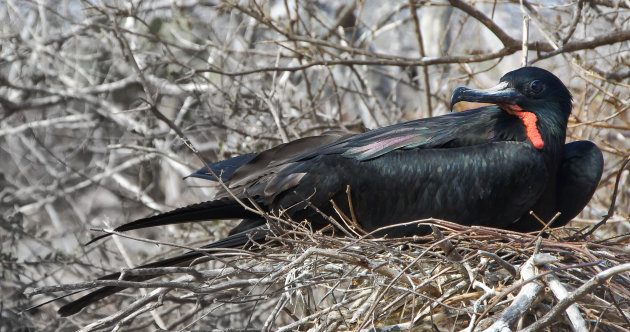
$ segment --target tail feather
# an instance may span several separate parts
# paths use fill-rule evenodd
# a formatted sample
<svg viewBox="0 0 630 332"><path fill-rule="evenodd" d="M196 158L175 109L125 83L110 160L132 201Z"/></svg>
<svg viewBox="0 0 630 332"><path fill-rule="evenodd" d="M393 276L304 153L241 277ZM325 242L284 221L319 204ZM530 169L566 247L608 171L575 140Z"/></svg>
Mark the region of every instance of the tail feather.
<svg viewBox="0 0 630 332"><path fill-rule="evenodd" d="M237 202L229 198L219 199L221 200L208 201L191 205L153 216L136 220L122 225L114 229L116 232L123 232L131 230L152 227L181 223L218 219L230 219L253 218L258 216L258 215L245 209ZM112 234L103 234L92 239L86 245L93 243L103 238L110 236Z"/></svg>
<svg viewBox="0 0 630 332"><path fill-rule="evenodd" d="M244 246L251 240L258 242L264 242L268 233L266 226L262 226L250 230L232 235L202 247L202 249L217 248L236 248ZM85 307L106 297L124 290L127 287L105 286L87 294L78 299L67 304L61 307L57 312L62 316L69 316L77 313ZM198 264L212 260L212 258L199 251L191 251L181 255L166 259L142 265L135 268L150 268L165 267L186 266L194 264ZM158 275L142 275L140 276L129 276L123 280L142 282L156 277ZM117 272L99 278L99 280L116 280L120 278L121 273Z"/></svg>

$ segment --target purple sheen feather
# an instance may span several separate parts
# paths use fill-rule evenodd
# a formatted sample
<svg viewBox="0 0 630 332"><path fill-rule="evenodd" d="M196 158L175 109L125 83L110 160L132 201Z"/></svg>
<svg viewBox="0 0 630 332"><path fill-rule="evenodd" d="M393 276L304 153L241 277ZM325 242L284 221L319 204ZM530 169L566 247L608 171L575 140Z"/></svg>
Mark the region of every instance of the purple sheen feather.
<svg viewBox="0 0 630 332"><path fill-rule="evenodd" d="M418 136L411 134L408 135L393 137L383 140L378 141L362 146L349 149L346 153L342 154L345 156L352 156L356 157L361 160L376 157L383 154L388 152L405 146L412 143L417 143Z"/></svg>

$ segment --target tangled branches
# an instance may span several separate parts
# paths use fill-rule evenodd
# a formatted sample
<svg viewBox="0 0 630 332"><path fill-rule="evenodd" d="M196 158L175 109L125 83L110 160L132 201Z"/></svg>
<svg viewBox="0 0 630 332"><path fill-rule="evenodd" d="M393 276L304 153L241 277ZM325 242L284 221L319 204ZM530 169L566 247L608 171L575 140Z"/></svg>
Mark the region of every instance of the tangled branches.
<svg viewBox="0 0 630 332"><path fill-rule="evenodd" d="M630 311L627 302L630 297L630 255L619 246L627 243L628 237L596 242L568 242L554 239L561 235L557 231L547 238L481 227L467 227L440 221L429 220L418 223L433 225L433 235L404 239L383 239L364 237L341 237L321 232L314 233L300 226L276 236L253 252L207 253L220 260L209 269L173 268L127 271L133 274L143 273L184 274L175 280L155 282L135 282L107 280L39 288L29 291L30 295L62 290L67 291L99 286L119 286L150 289L147 295L132 300L109 299L110 305L100 303L87 310L86 316L101 316L112 308L121 309L85 326L82 331L159 324L149 312L153 310L159 317L171 319L162 321L162 328L171 329L200 325L236 330L290 331L308 329L316 331L361 330L389 331L433 328L497 331L516 324L528 331L538 331L548 327L558 330L621 330L629 324Z"/></svg>

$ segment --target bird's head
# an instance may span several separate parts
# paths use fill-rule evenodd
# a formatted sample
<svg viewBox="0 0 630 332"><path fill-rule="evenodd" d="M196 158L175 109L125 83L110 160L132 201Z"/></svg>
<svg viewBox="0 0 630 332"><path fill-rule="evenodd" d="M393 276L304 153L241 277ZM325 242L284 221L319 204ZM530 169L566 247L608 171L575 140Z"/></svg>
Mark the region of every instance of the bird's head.
<svg viewBox="0 0 630 332"><path fill-rule="evenodd" d="M460 87L454 90L450 104L451 110L456 103L463 101L496 104L509 113L525 110L536 113L547 112L561 112L567 119L571 111L572 96L561 80L547 70L535 67L524 67L505 74L497 86L483 90Z"/></svg>
<svg viewBox="0 0 630 332"><path fill-rule="evenodd" d="M562 131L562 137L571 111L572 99L571 94L561 80L547 70L535 67L524 67L505 74L497 86L483 90L460 87L453 91L450 106L452 111L454 105L461 101L495 104L508 113L517 116L522 119L527 129L528 135L536 147L541 149L544 143L532 136L540 135L535 123L541 119L550 121L543 121L549 124L553 123L559 128L547 128L553 131Z"/></svg>

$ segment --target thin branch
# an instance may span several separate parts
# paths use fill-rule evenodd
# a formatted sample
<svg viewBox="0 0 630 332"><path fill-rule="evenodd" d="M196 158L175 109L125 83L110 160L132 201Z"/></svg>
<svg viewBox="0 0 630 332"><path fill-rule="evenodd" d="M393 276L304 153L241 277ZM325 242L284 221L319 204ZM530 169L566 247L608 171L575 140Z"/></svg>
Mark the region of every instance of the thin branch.
<svg viewBox="0 0 630 332"><path fill-rule="evenodd" d="M425 54L422 33L420 26L420 21L417 14L417 9L415 5L415 0L409 0L409 8L414 24L415 31L420 58L425 58ZM433 117L433 112L431 100L431 89L429 79L428 66L422 66L423 73L424 87L425 96L425 100L427 107L427 113L428 117Z"/></svg>
<svg viewBox="0 0 630 332"><path fill-rule="evenodd" d="M605 284L613 277L619 274L630 271L630 263L626 263L608 269L599 273L593 277L587 282L580 286L565 298L552 307L550 311L534 323L521 331L526 332L534 332L542 330L549 326L556 321L558 316L562 314L566 309L580 299L594 291L598 287Z"/></svg>

